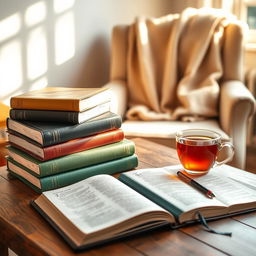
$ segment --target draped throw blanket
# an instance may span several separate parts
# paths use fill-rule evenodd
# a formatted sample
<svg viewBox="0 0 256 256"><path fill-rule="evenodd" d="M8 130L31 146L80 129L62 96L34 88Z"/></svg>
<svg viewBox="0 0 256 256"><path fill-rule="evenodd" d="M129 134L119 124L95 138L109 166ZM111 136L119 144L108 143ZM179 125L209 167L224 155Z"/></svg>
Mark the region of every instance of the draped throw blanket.
<svg viewBox="0 0 256 256"><path fill-rule="evenodd" d="M222 49L225 38L225 29L230 23L235 21L235 17L224 13L215 9L198 9L188 8L180 14L173 14L158 18L147 18L139 17L129 28L129 32L127 68L128 80L129 104L129 109L127 112L127 118L134 120L195 120L216 117L218 116L218 102L220 89L218 83L221 78L223 70L222 63Z"/></svg>

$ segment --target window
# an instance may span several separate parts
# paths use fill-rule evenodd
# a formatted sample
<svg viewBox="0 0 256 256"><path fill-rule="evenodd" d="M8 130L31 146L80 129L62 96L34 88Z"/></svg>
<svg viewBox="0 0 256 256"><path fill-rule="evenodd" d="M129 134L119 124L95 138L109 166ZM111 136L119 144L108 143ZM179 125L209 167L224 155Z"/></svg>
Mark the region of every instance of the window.
<svg viewBox="0 0 256 256"><path fill-rule="evenodd" d="M255 30L256 28L256 6L248 6L247 9L247 22L249 26L250 31L251 30Z"/></svg>
<svg viewBox="0 0 256 256"><path fill-rule="evenodd" d="M235 13L239 18L247 23L249 27L249 35L248 42L251 43L256 44L256 0L237 0L235 3L235 10L237 10Z"/></svg>
<svg viewBox="0 0 256 256"><path fill-rule="evenodd" d="M236 15L239 19L247 23L249 28L249 35L247 39L248 45L247 44L248 47L253 49L254 51L256 48L256 0L210 0L211 2L211 7L216 8L221 8ZM207 2L207 0L204 1Z"/></svg>

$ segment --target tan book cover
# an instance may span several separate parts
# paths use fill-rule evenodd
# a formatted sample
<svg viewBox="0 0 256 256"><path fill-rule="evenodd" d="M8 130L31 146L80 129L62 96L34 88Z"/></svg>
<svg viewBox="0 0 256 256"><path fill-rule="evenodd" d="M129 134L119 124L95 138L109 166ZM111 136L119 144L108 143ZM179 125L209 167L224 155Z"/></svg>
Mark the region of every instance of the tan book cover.
<svg viewBox="0 0 256 256"><path fill-rule="evenodd" d="M110 90L107 88L77 88L55 87L45 87L45 88L37 90L30 91L20 95L12 97L10 102L11 108L20 109L28 109L51 110L76 111L83 111L107 101L110 100Z"/></svg>

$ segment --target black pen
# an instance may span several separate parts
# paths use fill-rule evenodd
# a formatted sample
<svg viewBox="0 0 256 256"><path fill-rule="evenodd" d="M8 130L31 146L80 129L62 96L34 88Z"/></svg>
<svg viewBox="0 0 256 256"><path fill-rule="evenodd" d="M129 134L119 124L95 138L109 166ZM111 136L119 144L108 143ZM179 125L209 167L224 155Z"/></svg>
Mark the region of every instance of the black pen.
<svg viewBox="0 0 256 256"><path fill-rule="evenodd" d="M212 191L211 191L200 184L180 171L177 172L178 177L182 179L184 181L189 184L193 187L197 189L209 198L211 199L215 196Z"/></svg>

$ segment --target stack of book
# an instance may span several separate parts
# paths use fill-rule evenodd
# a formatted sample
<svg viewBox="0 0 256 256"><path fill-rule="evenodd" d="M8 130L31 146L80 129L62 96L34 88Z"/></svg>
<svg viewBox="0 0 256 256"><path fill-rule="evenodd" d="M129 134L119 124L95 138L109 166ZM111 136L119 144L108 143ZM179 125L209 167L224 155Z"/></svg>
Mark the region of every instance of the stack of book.
<svg viewBox="0 0 256 256"><path fill-rule="evenodd" d="M48 87L43 89L30 92L17 96L11 98L11 104L10 116L7 120L9 147L8 145L7 167L9 172L38 192L41 192L65 186L97 174L112 174L132 169L138 165L138 160L135 151L135 146L132 141L125 139L123 131L120 129L122 122L121 116L114 113L110 112L110 99L111 95L109 89L97 88L76 88Z"/></svg>

